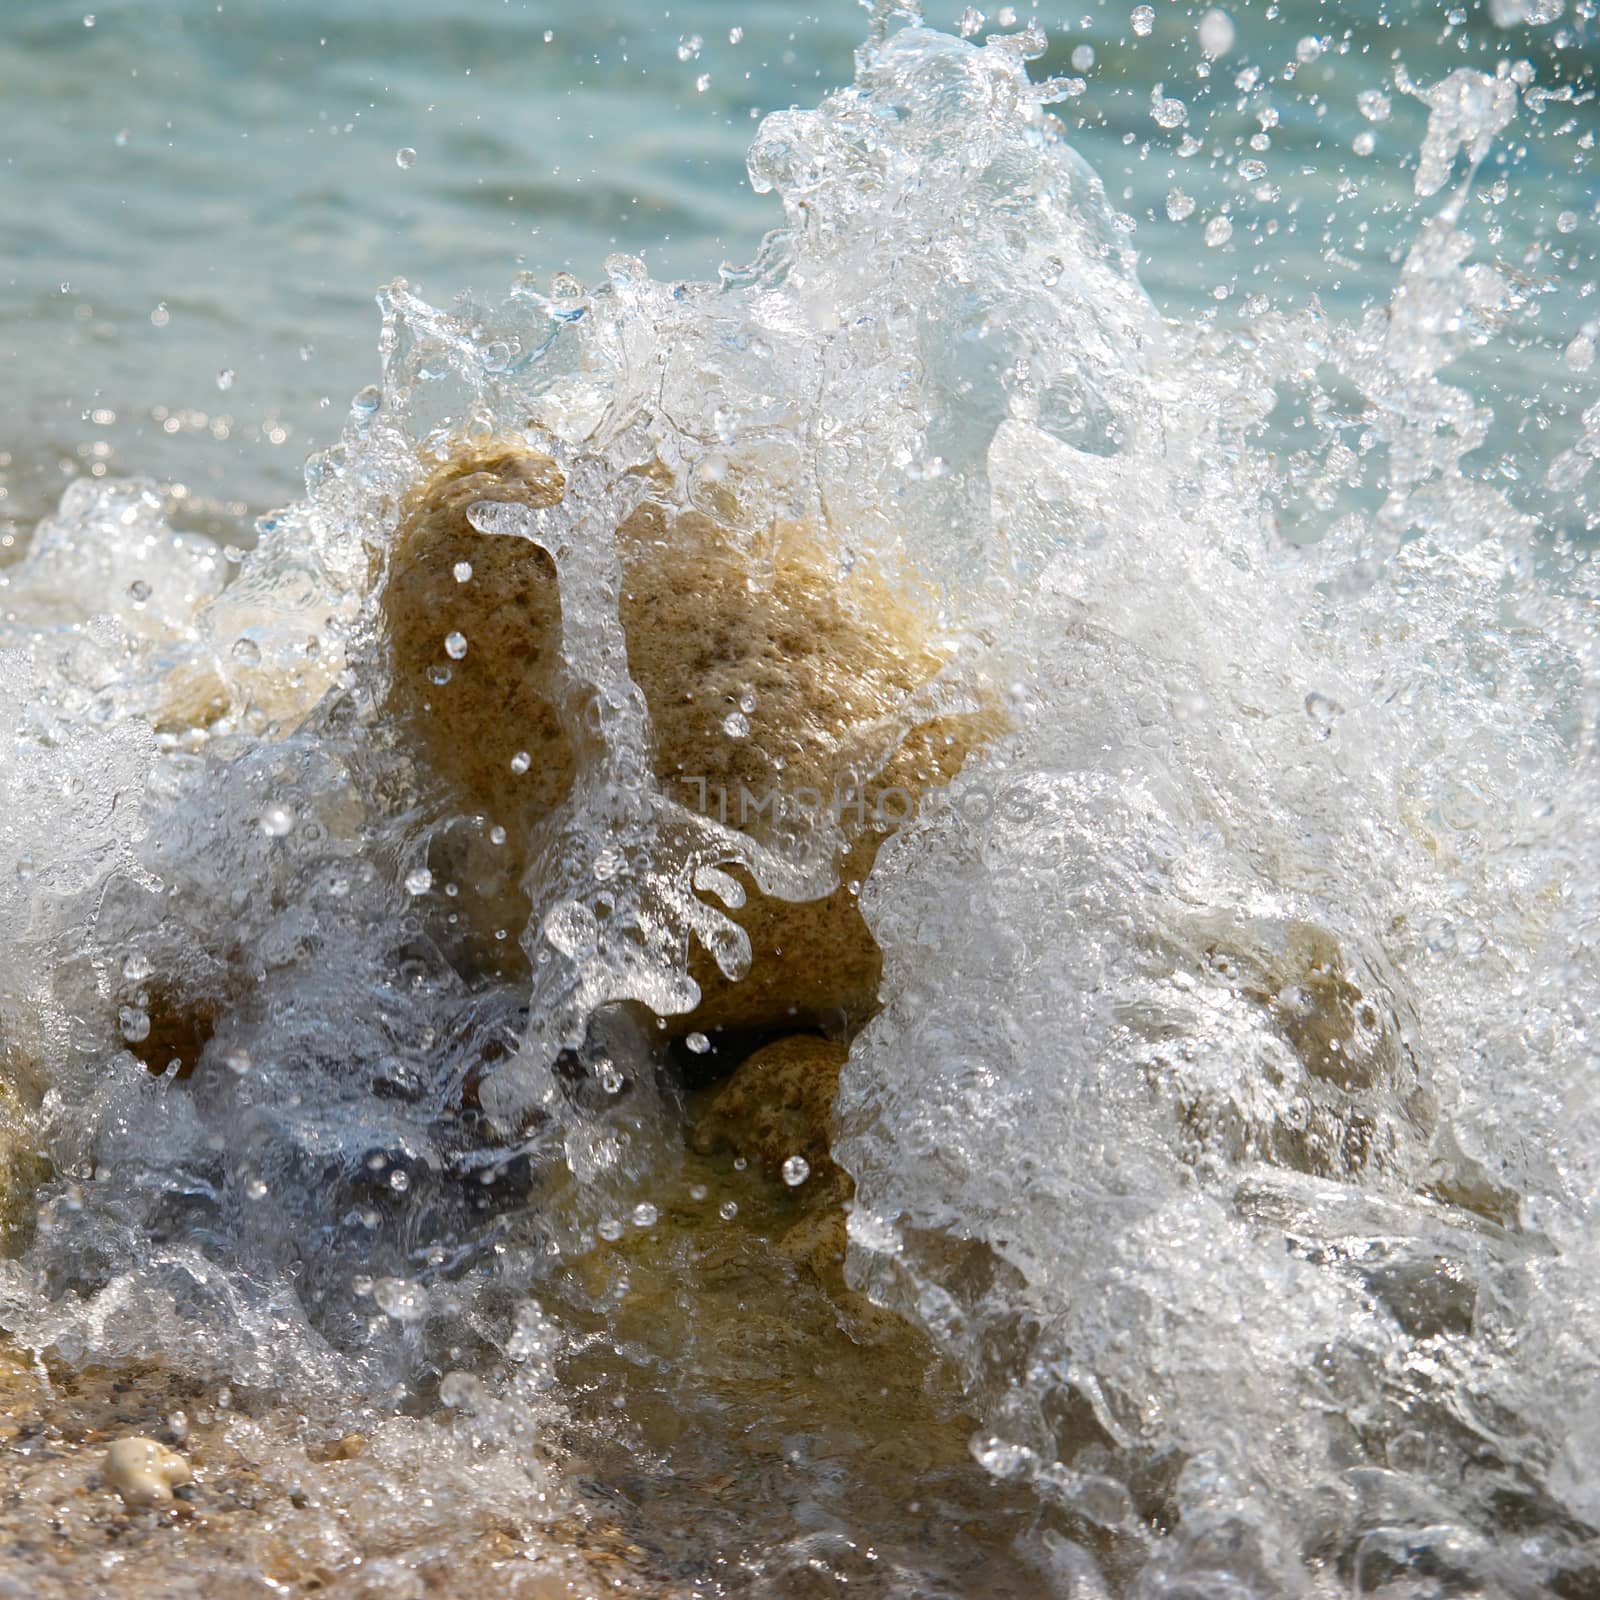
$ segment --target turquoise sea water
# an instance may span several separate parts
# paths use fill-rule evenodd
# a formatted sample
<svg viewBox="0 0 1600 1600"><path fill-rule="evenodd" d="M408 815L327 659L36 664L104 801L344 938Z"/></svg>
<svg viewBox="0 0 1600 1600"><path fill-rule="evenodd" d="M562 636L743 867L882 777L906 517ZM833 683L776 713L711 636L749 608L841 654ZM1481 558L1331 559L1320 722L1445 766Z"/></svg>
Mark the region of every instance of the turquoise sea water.
<svg viewBox="0 0 1600 1600"><path fill-rule="evenodd" d="M608 251L642 253L655 271L701 278L749 258L777 206L749 189L743 159L760 113L814 101L848 75L868 18L845 1L814 10L769 3L566 6L543 0L8 0L0 26L0 355L7 373L0 432L12 535L83 470L145 473L182 486L191 516L237 519L297 493L301 459L336 435L349 395L376 376L374 290L400 276L439 303L463 292L497 300L517 271L597 279ZM1142 280L1173 316L1249 317L1249 296L1342 306L1387 295L1426 109L1393 85L1397 63L1423 85L1459 66L1527 58L1543 83L1570 96L1521 121L1495 154L1511 193L1481 215L1496 233L1492 251L1537 287L1538 316L1513 340L1523 371L1484 376L1544 409L1540 425L1562 429L1570 404L1560 352L1596 306L1578 295L1596 249L1593 79L1600 46L1585 0L1545 26L1501 26L1477 3L1232 4L1233 46L1209 69L1198 38L1205 7L1159 2L1142 34L1127 3L1035 9L1052 42L1036 73L1082 77L1083 92L1056 108L1120 209L1135 223ZM1155 92L1186 103L1186 125L1163 127L1151 114ZM1368 90L1388 95L1393 114L1372 123L1358 105ZM1233 236L1208 247L1205 224L1226 208ZM1192 216L1172 221L1167 198L1175 187L1195 202ZM1514 451L1519 418L1503 411L1501 447Z"/></svg>

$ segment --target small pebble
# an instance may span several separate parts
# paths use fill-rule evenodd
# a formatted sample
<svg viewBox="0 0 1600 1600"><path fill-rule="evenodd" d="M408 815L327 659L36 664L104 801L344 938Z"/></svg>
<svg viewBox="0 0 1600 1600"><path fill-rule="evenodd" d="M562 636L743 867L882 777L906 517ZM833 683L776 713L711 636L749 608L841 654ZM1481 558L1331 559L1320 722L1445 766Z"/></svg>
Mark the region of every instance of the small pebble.
<svg viewBox="0 0 1600 1600"><path fill-rule="evenodd" d="M154 1440L140 1435L114 1441L105 1456L104 1471L106 1480L129 1507L171 1504L174 1499L174 1487L191 1482L192 1474L187 1458Z"/></svg>

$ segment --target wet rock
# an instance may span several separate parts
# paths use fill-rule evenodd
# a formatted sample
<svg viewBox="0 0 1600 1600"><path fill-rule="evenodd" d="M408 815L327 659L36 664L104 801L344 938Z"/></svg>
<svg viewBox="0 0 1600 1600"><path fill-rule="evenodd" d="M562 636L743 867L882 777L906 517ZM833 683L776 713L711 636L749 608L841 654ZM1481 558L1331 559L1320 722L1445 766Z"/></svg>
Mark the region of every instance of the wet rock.
<svg viewBox="0 0 1600 1600"><path fill-rule="evenodd" d="M0 1053L0 1256L16 1249L26 1236L33 1217L33 1193L48 1169L36 1146L32 1126L32 1114L38 1102L38 1087L33 1074L17 1052L9 1050Z"/></svg>
<svg viewBox="0 0 1600 1600"><path fill-rule="evenodd" d="M833 1109L840 1073L848 1055L848 1045L816 1036L794 1036L763 1047L746 1059L719 1091L695 1124L691 1141L698 1152L709 1155L725 1147L759 1164L768 1179L785 1182L784 1166L797 1156L810 1168L804 1181L809 1193L831 1188L839 1174L830 1154Z"/></svg>
<svg viewBox="0 0 1600 1600"><path fill-rule="evenodd" d="M673 1031L753 1033L798 1025L856 1026L874 1008L882 961L853 893L870 870L883 835L1002 725L994 709L907 709L944 665L927 624L864 562L846 575L824 560L812 528L781 525L758 556L734 544L721 524L695 512L671 516L647 503L617 529L624 584L618 600L631 673L651 712L655 775L673 797L760 839L772 834L774 811L845 793L836 892L801 904L762 895L745 877L746 904L733 913L753 943L753 965L739 981L728 980L697 945L689 969L703 996L694 1013L670 1020ZM561 595L553 558L526 539L478 532L468 514L480 502L547 508L561 500L564 481L548 459L520 446L466 452L441 469L403 511L381 595L392 657L390 704L454 806L483 817L483 827L459 842L463 908L476 927L475 958L490 970L517 976L526 960L516 943L530 911L520 885L528 829L569 794L582 754L562 718Z"/></svg>
<svg viewBox="0 0 1600 1600"><path fill-rule="evenodd" d="M174 1501L174 1489L191 1481L192 1473L186 1457L147 1437L131 1436L114 1441L105 1454L104 1471L106 1481L130 1507L165 1505Z"/></svg>

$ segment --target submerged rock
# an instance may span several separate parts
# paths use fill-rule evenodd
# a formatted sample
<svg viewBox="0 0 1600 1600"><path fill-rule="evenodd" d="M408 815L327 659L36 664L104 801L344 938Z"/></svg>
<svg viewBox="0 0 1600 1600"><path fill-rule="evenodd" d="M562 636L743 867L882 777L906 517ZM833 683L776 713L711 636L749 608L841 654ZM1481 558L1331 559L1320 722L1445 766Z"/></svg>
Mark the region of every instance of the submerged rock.
<svg viewBox="0 0 1600 1600"><path fill-rule="evenodd" d="M796 795L838 808L837 889L802 903L765 895L745 876L745 904L732 912L754 949L749 972L730 980L698 946L688 968L703 997L692 1013L671 1019L671 1031L754 1033L809 1024L855 1026L874 1008L882 960L855 900L884 835L1003 725L996 710L912 708L945 666L927 623L864 564L844 573L825 560L814 529L782 523L759 554L735 546L719 523L695 511L672 515L646 503L616 529L623 587L616 599L627 645L627 666L649 709L655 778L673 798L755 837L769 837ZM482 816L487 847L471 847L462 904L476 931L475 954L492 970L515 976L526 964L516 941L531 912L522 884L529 830L567 797L584 754L585 722L565 702L561 592L552 555L527 539L478 531L473 509L486 504L548 509L561 501L565 481L549 459L524 447L504 445L458 454L411 498L391 547L381 602L390 642L391 704L454 806Z"/></svg>
<svg viewBox="0 0 1600 1600"><path fill-rule="evenodd" d="M0 1051L0 1256L8 1252L25 1234L31 1221L33 1194L48 1167L36 1146L30 1118L39 1096L34 1076L15 1050Z"/></svg>
<svg viewBox="0 0 1600 1600"><path fill-rule="evenodd" d="M830 1188L838 1174L831 1157L833 1107L841 1071L848 1056L847 1045L816 1036L796 1036L766 1045L744 1060L694 1125L693 1148L705 1155L726 1147L758 1163L768 1178L788 1182L795 1158L806 1163L805 1182L817 1189Z"/></svg>

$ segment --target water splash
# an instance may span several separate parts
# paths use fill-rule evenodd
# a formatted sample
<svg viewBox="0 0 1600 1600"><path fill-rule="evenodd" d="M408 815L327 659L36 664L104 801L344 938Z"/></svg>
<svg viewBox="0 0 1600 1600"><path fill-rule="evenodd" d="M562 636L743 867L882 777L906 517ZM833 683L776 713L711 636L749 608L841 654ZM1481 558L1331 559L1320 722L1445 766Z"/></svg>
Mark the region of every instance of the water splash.
<svg viewBox="0 0 1600 1600"><path fill-rule="evenodd" d="M682 1161L652 1039L617 1003L680 1016L698 1000L685 955L698 939L731 977L745 962L730 868L795 901L834 889L834 820L757 836L683 806L651 771L649 709L628 668L616 531L637 515L705 520L762 586L785 528L807 527L819 572L871 571L935 609L949 670L836 758L838 781L859 791L912 732L1002 686L1012 727L888 843L861 897L885 957L882 1012L858 1040L841 1084L839 1158L855 1180L850 1273L948 1353L981 1420L976 1457L1042 1507L1030 1558L1062 1592L1287 1594L1339 1581L1394 1595L1429 1573L1510 1595L1590 1577L1596 1508L1592 1051L1598 661L1585 523L1596 426L1547 464L1565 524L1477 468L1494 416L1455 371L1527 308L1518 275L1481 259L1465 225L1470 180L1533 87L1518 70L1396 85L1429 109L1416 193L1453 192L1414 229L1388 302L1353 320L1261 302L1247 332L1164 324L1138 286L1127 228L1047 108L1073 88L1028 76L1046 41L1033 29L972 44L882 14L851 89L763 121L748 166L785 215L753 263L710 284L662 283L622 256L599 287L520 280L503 306L435 309L398 284L383 297L383 376L230 581L205 543L171 535L144 486L77 487L9 575L3 685L12 726L4 1030L41 1084L37 1135L55 1170L29 1248L0 1269L5 1326L64 1360L161 1356L312 1403L446 1404L453 1461L491 1446L514 1478L518 1432L564 1415L552 1334L529 1297L649 1208ZM561 588L562 721L583 757L571 792L526 842L526 985L463 969L444 868L461 830L386 712L384 592L405 507L453 452L509 438L555 465L556 505L474 504L472 526L552 561ZM542 1468L504 1495L545 1495Z"/></svg>

